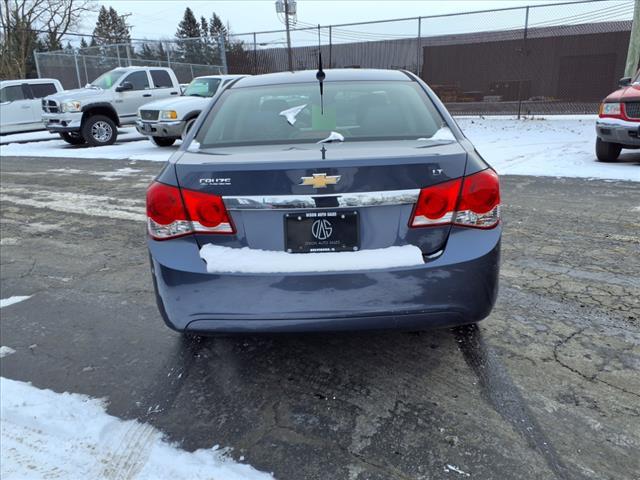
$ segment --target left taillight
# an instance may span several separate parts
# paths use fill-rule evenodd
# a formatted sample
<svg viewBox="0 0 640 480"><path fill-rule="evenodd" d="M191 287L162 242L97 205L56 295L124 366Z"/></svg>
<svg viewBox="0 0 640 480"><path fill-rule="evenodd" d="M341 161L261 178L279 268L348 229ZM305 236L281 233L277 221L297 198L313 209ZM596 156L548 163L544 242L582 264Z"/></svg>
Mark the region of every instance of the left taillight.
<svg viewBox="0 0 640 480"><path fill-rule="evenodd" d="M188 190L181 190L177 187L167 185L154 181L147 190L147 222L149 235L157 240L163 240L195 233L219 233L224 234L235 233L221 196Z"/></svg>
<svg viewBox="0 0 640 480"><path fill-rule="evenodd" d="M468 227L481 228L494 228L500 221L500 201L499 180L497 175L492 169L487 169L472 175L421 189L418 200L415 206L410 226L414 227L441 226L451 224Z"/></svg>

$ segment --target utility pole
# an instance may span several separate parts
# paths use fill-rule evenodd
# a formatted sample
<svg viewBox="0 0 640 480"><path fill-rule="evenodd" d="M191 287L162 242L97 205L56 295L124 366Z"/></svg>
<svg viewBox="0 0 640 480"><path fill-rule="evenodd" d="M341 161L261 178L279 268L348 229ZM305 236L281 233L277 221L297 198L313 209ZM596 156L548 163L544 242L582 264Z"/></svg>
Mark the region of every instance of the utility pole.
<svg viewBox="0 0 640 480"><path fill-rule="evenodd" d="M293 66L291 46L290 30L289 13L289 5L288 0L284 0L284 11L285 17L286 33L287 43L288 63L288 67L289 71L293 71Z"/></svg>
<svg viewBox="0 0 640 480"><path fill-rule="evenodd" d="M640 58L640 0L635 0L634 5L634 12L632 25L627 56L624 77L633 77L637 71Z"/></svg>
<svg viewBox="0 0 640 480"><path fill-rule="evenodd" d="M277 0L275 4L277 13L284 13L284 21L286 29L287 49L288 63L288 67L289 71L293 71L293 62L291 46L290 27L290 16L295 16L297 11L297 5L295 0ZM295 24L295 17L294 22Z"/></svg>

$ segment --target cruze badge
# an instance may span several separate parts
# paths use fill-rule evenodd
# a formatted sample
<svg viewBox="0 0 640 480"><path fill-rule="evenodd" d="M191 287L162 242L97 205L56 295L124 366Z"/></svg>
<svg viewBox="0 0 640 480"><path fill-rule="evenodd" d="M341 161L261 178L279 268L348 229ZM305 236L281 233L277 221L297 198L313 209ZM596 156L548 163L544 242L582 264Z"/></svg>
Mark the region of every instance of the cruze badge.
<svg viewBox="0 0 640 480"><path fill-rule="evenodd" d="M320 219L313 222L311 230L312 230L312 234L316 239L321 241L329 238L333 232L333 228L331 224L328 220L324 219Z"/></svg>
<svg viewBox="0 0 640 480"><path fill-rule="evenodd" d="M231 179L229 178L200 178L199 181L200 185L217 186L226 186L231 185Z"/></svg>
<svg viewBox="0 0 640 480"><path fill-rule="evenodd" d="M329 185L335 185L340 181L341 175L329 176L325 173L321 173L319 174L314 174L310 177L301 177L301 183L298 185L306 185L311 186L317 189L320 188L325 188Z"/></svg>

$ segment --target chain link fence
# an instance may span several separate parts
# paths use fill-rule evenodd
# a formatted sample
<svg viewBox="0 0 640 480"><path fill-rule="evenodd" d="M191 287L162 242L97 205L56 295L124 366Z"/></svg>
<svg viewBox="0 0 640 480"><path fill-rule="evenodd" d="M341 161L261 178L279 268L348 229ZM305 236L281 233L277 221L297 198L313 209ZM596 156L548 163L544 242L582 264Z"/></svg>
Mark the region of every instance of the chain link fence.
<svg viewBox="0 0 640 480"><path fill-rule="evenodd" d="M318 68L318 51L322 51L324 68L384 68L409 70L422 77L455 114L509 114L596 113L599 101L616 87L618 78L623 75L633 16L634 0L597 0L492 10L317 27L299 22L291 32L291 65L294 70ZM289 70L289 61L285 30L232 35L229 41L243 46L243 57L227 56L229 73L259 74Z"/></svg>
<svg viewBox="0 0 640 480"><path fill-rule="evenodd" d="M592 0L587 1L502 9L325 26L316 26L299 21L290 32L292 49L288 50L285 30L233 34L224 39L198 39L145 42L36 54L39 75L59 78L67 88L83 85L111 68L127 65L153 65L173 68L181 82L188 83L194 76L219 73L260 74L290 70L317 69L320 50L325 68L380 68L409 70L424 78L454 114L509 114L596 113L598 102L617 86L617 79L623 76L633 16L634 0Z"/></svg>
<svg viewBox="0 0 640 480"><path fill-rule="evenodd" d="M65 89L81 87L94 80L100 75L114 68L130 66L149 66L168 67L173 69L180 83L187 83L197 76L222 74L226 73L226 57L224 39L201 38L161 41L140 41L123 44L116 44L50 52L35 52L34 55L39 78L51 77L60 80Z"/></svg>

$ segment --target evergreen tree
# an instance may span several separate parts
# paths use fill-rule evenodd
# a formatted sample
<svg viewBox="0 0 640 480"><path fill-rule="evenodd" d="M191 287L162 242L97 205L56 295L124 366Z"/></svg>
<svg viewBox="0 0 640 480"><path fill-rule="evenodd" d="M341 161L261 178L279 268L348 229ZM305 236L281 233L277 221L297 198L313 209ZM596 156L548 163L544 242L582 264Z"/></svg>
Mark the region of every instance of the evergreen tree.
<svg viewBox="0 0 640 480"><path fill-rule="evenodd" d="M186 7L182 21L179 24L176 34L177 42L177 50L181 61L188 63L196 63L194 64L204 63L204 54L202 46L200 26L191 9ZM197 39L195 40L188 40L190 39Z"/></svg>
<svg viewBox="0 0 640 480"><path fill-rule="evenodd" d="M167 61L167 53L164 48L162 42L158 42L156 49L155 58L160 61Z"/></svg>
<svg viewBox="0 0 640 480"><path fill-rule="evenodd" d="M224 38L226 44L227 43L228 37L228 30L225 26L220 17L214 12L211 19L209 23L210 24L210 28L209 32L211 37L215 37L216 38L220 36Z"/></svg>
<svg viewBox="0 0 640 480"><path fill-rule="evenodd" d="M130 43L131 41L129 30L129 26L127 24L124 17L120 16L116 11L116 10L111 7L109 9L109 15L111 22L113 30L113 36L116 43Z"/></svg>
<svg viewBox="0 0 640 480"><path fill-rule="evenodd" d="M213 44L212 51L212 60L210 63L219 65L222 64L220 45L220 41L224 42L225 48L228 52L230 46L229 43L229 33L228 29L224 24L221 18L213 11L209 24L209 34L211 38L211 43Z"/></svg>
<svg viewBox="0 0 640 480"><path fill-rule="evenodd" d="M63 50L63 45L58 39L54 32L50 32L44 36L44 42L45 50L52 51Z"/></svg>
<svg viewBox="0 0 640 480"><path fill-rule="evenodd" d="M80 48L83 49L87 48L88 46L88 45L84 37L82 37L80 44Z"/></svg>
<svg viewBox="0 0 640 480"><path fill-rule="evenodd" d="M143 42L140 47L140 52L137 56L140 58L144 59L149 60L153 59L154 55L153 49L150 47L148 43L144 42Z"/></svg>
<svg viewBox="0 0 640 480"><path fill-rule="evenodd" d="M225 52L227 59L227 65L230 73L246 73L248 66L252 62L249 51L245 47L244 41L238 40L234 40L229 27L225 25L220 17L214 11L209 23L209 32L212 42L216 44L215 51L215 57L216 61L211 63L221 64L222 62L218 45L220 41L224 41Z"/></svg>
<svg viewBox="0 0 640 480"><path fill-rule="evenodd" d="M202 45L203 59L201 63L208 64L216 63L215 60L218 56L217 51L217 44L216 39L211 37L209 31L209 25L205 17L203 15L200 20L200 26L202 38Z"/></svg>
<svg viewBox="0 0 640 480"><path fill-rule="evenodd" d="M209 26L207 21L205 17L201 15L200 24L200 33L201 37L206 38L210 37L209 36Z"/></svg>
<svg viewBox="0 0 640 480"><path fill-rule="evenodd" d="M119 16L116 10L111 7L107 8L102 6L99 12L97 21L93 32L92 45L95 40L96 44L101 46L120 43L130 43L130 38L129 29L123 17Z"/></svg>

